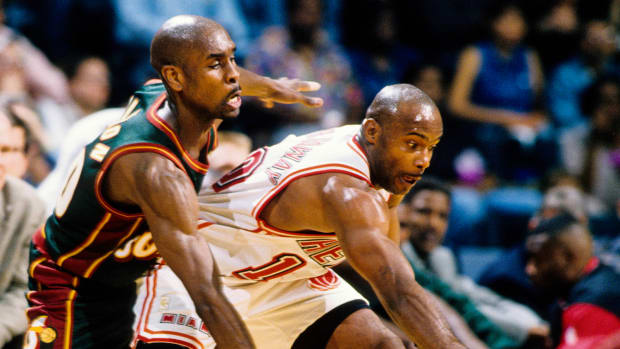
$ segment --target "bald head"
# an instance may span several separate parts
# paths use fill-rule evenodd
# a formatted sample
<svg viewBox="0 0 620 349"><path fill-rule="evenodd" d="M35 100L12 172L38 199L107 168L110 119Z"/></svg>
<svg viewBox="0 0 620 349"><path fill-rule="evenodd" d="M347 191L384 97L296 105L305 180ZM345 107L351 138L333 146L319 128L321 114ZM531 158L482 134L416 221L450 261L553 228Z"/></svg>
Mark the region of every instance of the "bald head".
<svg viewBox="0 0 620 349"><path fill-rule="evenodd" d="M151 65L159 74L163 65L173 65L182 67L182 63L188 51L200 48L202 44L210 40L211 35L219 31L227 32L221 25L214 21L203 17L190 15L180 15L171 18L166 21L156 33L151 43L150 54Z"/></svg>
<svg viewBox="0 0 620 349"><path fill-rule="evenodd" d="M423 110L430 113L437 108L431 98L426 95L423 91L412 85L408 84L396 84L384 87L374 98L366 113L366 118L371 118L382 124L388 123L401 118L406 115L413 113L421 115Z"/></svg>

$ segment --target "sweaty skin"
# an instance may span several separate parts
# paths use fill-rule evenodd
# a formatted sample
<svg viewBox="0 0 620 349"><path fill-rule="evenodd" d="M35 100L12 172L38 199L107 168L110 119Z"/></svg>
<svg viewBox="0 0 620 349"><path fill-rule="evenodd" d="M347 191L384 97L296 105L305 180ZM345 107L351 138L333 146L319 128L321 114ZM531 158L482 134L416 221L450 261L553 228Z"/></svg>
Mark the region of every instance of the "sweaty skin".
<svg viewBox="0 0 620 349"><path fill-rule="evenodd" d="M311 91L319 88L318 83L295 80L275 80L257 75L237 67L234 56L235 46L225 30L216 22L197 16L176 16L167 21L154 37L151 48L151 64L159 72L168 93L167 101L157 113L171 125L185 150L195 159L201 158L211 128L218 125L223 118L237 117L241 103L240 94L257 96L267 103L300 103L314 107L322 105L322 99L304 96L300 91ZM142 210L160 254L185 285L201 318L207 325L219 348L254 348L248 332L237 313L221 292L217 271L208 244L196 231L198 216L197 194L186 174L165 157L152 153L136 153L122 156L113 162L104 179L104 194L111 202L136 205Z"/></svg>
<svg viewBox="0 0 620 349"><path fill-rule="evenodd" d="M441 118L433 102L411 85L394 85L386 88L379 93L369 108L360 133L360 143L367 153L374 185L396 194L387 203L373 187L361 180L344 174L328 173L301 178L292 183L263 210L262 218L276 228L293 231L335 232L347 259L354 269L369 282L395 323L421 348L465 348L456 339L428 296L416 281L411 267L398 247L399 234L396 207L402 198L429 165L432 151L442 134ZM379 347L386 348L404 348L402 341L382 325L376 314L366 309L355 312L336 328L328 344L327 348Z"/></svg>

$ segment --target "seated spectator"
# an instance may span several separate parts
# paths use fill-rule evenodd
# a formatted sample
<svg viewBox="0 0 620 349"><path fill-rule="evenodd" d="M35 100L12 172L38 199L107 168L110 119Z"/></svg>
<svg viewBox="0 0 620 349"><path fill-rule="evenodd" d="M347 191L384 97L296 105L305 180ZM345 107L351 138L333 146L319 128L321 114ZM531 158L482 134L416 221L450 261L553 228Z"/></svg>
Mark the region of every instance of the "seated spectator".
<svg viewBox="0 0 620 349"><path fill-rule="evenodd" d="M487 287L502 296L526 305L537 312L542 318L547 318L550 305L554 299L533 284L525 272L525 268L531 253L531 249L536 243L538 237L530 233L524 242L508 250L484 270L478 280L479 285ZM563 213L569 213L585 224L588 220L585 197L583 193L577 187L565 184L552 187L545 193L541 207L534 217L530 221L530 229L534 228L543 220L549 219Z"/></svg>
<svg viewBox="0 0 620 349"><path fill-rule="evenodd" d="M246 68L259 74L270 76L295 76L301 79L320 81L323 87L316 94L324 100L323 108L317 109L301 108L295 105L273 107L273 113L282 117L281 123L269 130L272 135L271 143L278 142L290 134L302 134L325 128L340 126L347 120L353 120L349 113L356 116L360 115L350 108L360 108L362 103L361 93L354 81L352 71L347 59L339 46L335 44L321 27L323 15L323 0L287 0L285 4L287 13L287 28L274 27L267 29L258 41L256 46L246 58Z"/></svg>
<svg viewBox="0 0 620 349"><path fill-rule="evenodd" d="M548 328L544 321L530 309L525 306L501 297L489 289L478 285L471 279L459 273L455 256L448 248L440 246L448 226L448 219L450 212L450 189L442 183L428 178L422 180L415 185L402 203L410 210L401 220L401 224L411 230L411 237L408 242L403 242L402 247L403 252L412 262L416 269L423 270L436 275L454 289L470 298L480 311L505 332L520 344L524 343L530 337L545 337L548 333Z"/></svg>
<svg viewBox="0 0 620 349"><path fill-rule="evenodd" d="M565 132L560 139L562 163L568 172L580 178L585 191L591 194L606 205L608 211L615 207L620 200L620 163L616 163L613 154L620 149L620 138L617 133L620 128L620 79L606 75L595 82L582 93L581 106L583 114L589 117L590 122Z"/></svg>
<svg viewBox="0 0 620 349"><path fill-rule="evenodd" d="M517 348L516 341L508 336L479 311L468 297L455 291L447 284L431 273L416 268L413 264L416 280L435 300L439 309L445 317L456 337L469 348L483 348L500 349ZM407 336L393 324L368 282L362 277L345 261L333 269L349 283L369 301L371 307L382 319L385 324L402 339L407 343ZM408 241L408 229L401 229L401 241Z"/></svg>
<svg viewBox="0 0 620 349"><path fill-rule="evenodd" d="M23 129L15 126L4 110L0 114L0 270L0 314L0 347L4 349L16 349L22 347L20 337L26 330L28 321L25 314L27 303L24 296L27 291L27 275L29 243L31 236L46 218L43 204L32 187L16 177L22 175L25 170L25 146Z"/></svg>
<svg viewBox="0 0 620 349"><path fill-rule="evenodd" d="M495 3L489 12L489 23L492 40L481 42L464 50L459 60L449 98L449 107L454 115L479 123L473 135L491 173L505 180L524 182L535 179L554 163L555 155L555 148L545 131L546 116L541 111L537 102L541 96L544 80L541 67L537 54L522 43L527 30L527 25L519 8L512 2L499 1Z"/></svg>
<svg viewBox="0 0 620 349"><path fill-rule="evenodd" d="M620 67L614 61L613 57L616 47L614 30L606 21L595 20L587 23L581 28L581 38L579 43L580 53L571 59L557 66L550 75L547 90L548 107L554 124L561 129L569 129L584 123L587 119L580 107L580 98L585 89L602 75L607 74L619 75Z"/></svg>
<svg viewBox="0 0 620 349"><path fill-rule="evenodd" d="M24 179L34 184L38 184L41 180L47 176L50 170L49 162L44 155L43 150L46 139L42 127L36 114L31 108L21 101L4 96L0 96L0 113L8 122L11 126L6 142L12 146L5 157L6 167L9 174L18 178Z"/></svg>
<svg viewBox="0 0 620 349"><path fill-rule="evenodd" d="M44 98L50 98L59 103L63 103L69 100L69 93L67 81L63 73L49 61L45 55L24 37L15 32L4 24L4 10L0 1L0 91L13 97L31 97L35 99Z"/></svg>
<svg viewBox="0 0 620 349"><path fill-rule="evenodd" d="M356 48L349 50L349 55L351 59L351 64L362 89L365 100L363 105L369 105L376 94L384 86L400 82L408 66L418 62L420 58L420 54L412 49L400 43L395 10L389 2L358 2L354 4L356 11L362 12L356 20L357 28L355 35L360 38L364 38L362 42L358 43Z"/></svg>
<svg viewBox="0 0 620 349"><path fill-rule="evenodd" d="M580 17L578 14L577 1L569 0L554 0L542 2L534 0L526 0L527 18L532 21L533 29L531 37L532 46L535 47L540 56L544 71L548 73L560 63L565 61L576 54L578 50Z"/></svg>
<svg viewBox="0 0 620 349"><path fill-rule="evenodd" d="M554 347L558 349L578 348L583 349L594 349L604 347L612 347L609 341L617 341L617 335L620 330L620 272L602 263L593 253L593 241L587 227L569 215L561 215L540 223L533 233L541 236L538 246L533 249L533 254L526 267L527 273L536 285L557 296L559 300L551 314L551 324Z"/></svg>
<svg viewBox="0 0 620 349"><path fill-rule="evenodd" d="M81 57L69 63L66 69L69 80L70 94L70 100L65 103L58 103L50 99L42 99L38 101L37 107L41 114L42 121L49 138L48 151L53 158L57 158L60 145L64 139L69 128L81 118L105 107L110 95L110 75L107 63L99 57Z"/></svg>

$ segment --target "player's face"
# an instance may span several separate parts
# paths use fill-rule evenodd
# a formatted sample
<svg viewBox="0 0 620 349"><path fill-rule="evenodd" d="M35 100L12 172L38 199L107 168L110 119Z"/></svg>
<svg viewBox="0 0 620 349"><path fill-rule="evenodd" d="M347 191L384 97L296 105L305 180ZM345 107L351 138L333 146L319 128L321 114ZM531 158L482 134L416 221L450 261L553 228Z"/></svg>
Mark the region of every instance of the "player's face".
<svg viewBox="0 0 620 349"><path fill-rule="evenodd" d="M448 226L448 220L450 209L450 199L445 193L438 191L426 190L422 190L414 196L409 205L410 210L407 221L406 221L411 232L410 240L416 249L421 252L427 254L441 244Z"/></svg>
<svg viewBox="0 0 620 349"><path fill-rule="evenodd" d="M374 158L371 165L371 171L374 183L384 189L395 194L405 194L419 180L426 169L430 164L434 149L439 141L443 131L441 117L437 108L431 105L419 105L414 107L399 106L400 111L403 115L396 120L381 127L381 133L375 147L376 149Z"/></svg>
<svg viewBox="0 0 620 349"><path fill-rule="evenodd" d="M217 29L205 35L205 39L200 43L200 47L187 55L187 61L184 67L185 83L183 87L182 98L187 106L202 114L206 114L207 118L233 118L238 115L241 102L239 79L239 71L235 59L235 45L224 29Z"/></svg>

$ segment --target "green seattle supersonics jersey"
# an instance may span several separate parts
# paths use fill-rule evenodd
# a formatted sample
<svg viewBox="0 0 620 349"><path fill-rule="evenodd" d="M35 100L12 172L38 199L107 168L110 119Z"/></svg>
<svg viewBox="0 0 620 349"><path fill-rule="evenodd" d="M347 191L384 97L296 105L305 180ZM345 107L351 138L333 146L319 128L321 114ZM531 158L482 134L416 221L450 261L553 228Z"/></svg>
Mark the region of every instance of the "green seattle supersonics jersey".
<svg viewBox="0 0 620 349"><path fill-rule="evenodd" d="M155 263L157 253L142 213L137 206L121 205L108 201L103 192L102 185L107 171L115 160L126 154L142 152L152 152L166 157L187 174L197 192L207 170L206 155L216 144L216 129L211 129L209 141L201 155L203 162L192 159L182 146L173 130L157 113L167 96L163 83L152 80L136 92L119 122L111 125L96 139L85 147L75 160L56 204L55 210L41 230L34 237L34 246L49 256L60 267L78 276L113 286L120 286L132 283Z"/></svg>

